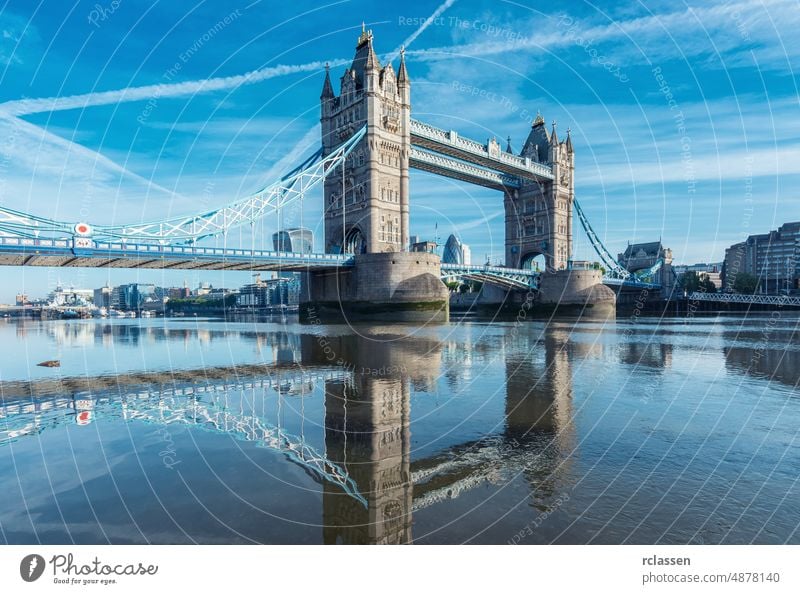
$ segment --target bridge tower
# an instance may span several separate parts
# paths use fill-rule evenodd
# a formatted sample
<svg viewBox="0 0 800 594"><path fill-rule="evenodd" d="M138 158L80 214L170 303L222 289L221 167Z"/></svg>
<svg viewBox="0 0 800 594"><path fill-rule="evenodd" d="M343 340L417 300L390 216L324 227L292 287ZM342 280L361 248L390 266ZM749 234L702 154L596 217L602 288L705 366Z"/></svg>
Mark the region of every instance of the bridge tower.
<svg viewBox="0 0 800 594"><path fill-rule="evenodd" d="M554 121L551 134L547 132L542 115L537 115L520 155L538 163L550 164L555 179L544 182L529 180L518 190L507 190L504 197L506 232L506 266L517 268L528 268L535 257L544 255L546 270L551 271L565 269L572 256L572 219L574 192L573 188L574 174L574 153L569 130L564 141L559 141Z"/></svg>
<svg viewBox="0 0 800 594"><path fill-rule="evenodd" d="M344 164L344 174L340 167L326 178L324 185L324 215L325 249L327 253L373 253L407 251L409 243L409 191L408 176L410 141L410 84L402 50L397 75L390 63L383 67L373 49L373 34L362 27L353 61L342 77L339 97L335 95L327 67L321 98L321 124L323 154L328 154L366 125L368 133Z"/></svg>

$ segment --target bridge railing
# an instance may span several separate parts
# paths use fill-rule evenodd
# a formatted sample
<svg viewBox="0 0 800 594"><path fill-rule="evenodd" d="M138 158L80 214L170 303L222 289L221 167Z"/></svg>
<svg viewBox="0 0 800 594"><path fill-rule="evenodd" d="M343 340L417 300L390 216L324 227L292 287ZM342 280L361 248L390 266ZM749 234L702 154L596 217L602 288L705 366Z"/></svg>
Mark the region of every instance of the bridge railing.
<svg viewBox="0 0 800 594"><path fill-rule="evenodd" d="M441 263L441 269L444 273L445 271L460 272L485 272L501 274L511 274L525 276L537 276L540 274L536 271L531 269L519 269L488 265L473 265L446 263Z"/></svg>
<svg viewBox="0 0 800 594"><path fill-rule="evenodd" d="M212 256L285 260L347 264L352 260L352 255L290 252L280 252L265 250L219 247L203 247L205 246L143 244L124 242L92 242L91 247L82 247L73 249L73 241L69 239L39 239L7 237L0 237L0 246L17 247L25 249L32 248L37 251L43 249L57 251L68 250L88 254L103 252L110 253L119 252L135 254L203 256Z"/></svg>
<svg viewBox="0 0 800 594"><path fill-rule="evenodd" d="M0 237L0 245L28 247L41 247L64 248L70 248L72 245L72 241L65 239L61 240L45 239L36 239L21 237Z"/></svg>
<svg viewBox="0 0 800 594"><path fill-rule="evenodd" d="M734 293L717 293L693 292L686 297L690 301L720 302L723 303L738 303L754 305L770 305L800 307L800 296L776 295L750 295Z"/></svg>

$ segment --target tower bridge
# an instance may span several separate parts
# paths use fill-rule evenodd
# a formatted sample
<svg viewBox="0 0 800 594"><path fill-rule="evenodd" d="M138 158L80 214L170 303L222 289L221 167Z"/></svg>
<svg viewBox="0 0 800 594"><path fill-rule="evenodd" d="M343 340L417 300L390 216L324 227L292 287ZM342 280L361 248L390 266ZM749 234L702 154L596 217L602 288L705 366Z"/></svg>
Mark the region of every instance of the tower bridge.
<svg viewBox="0 0 800 594"><path fill-rule="evenodd" d="M411 80L402 50L396 72L392 63L383 64L374 50L372 31L362 30L351 65L342 73L335 92L331 72L327 67L320 97L321 147L289 173L255 193L217 209L193 215L126 225L108 225L61 221L0 207L0 265L217 270L293 270L305 272L303 296L323 312L330 304L362 313L367 302L395 311L426 311L435 317L447 317L447 291L437 279L455 276L479 280L508 289L537 289L541 301L613 304L614 295L590 288L602 283L638 285L643 281L619 265L594 232L574 196L574 148L569 130L561 141L554 122L550 130L538 114L518 155L492 138L484 143L411 118ZM443 267L435 254L409 254L411 196L409 182L410 168L500 191L505 211L504 266L451 266ZM301 254L258 250L232 241L233 231L247 226L254 237L255 223L264 217L277 219L282 209L301 201L319 187L323 195L324 253ZM574 211L607 270L604 279L596 269L572 267ZM535 258L545 258L545 277L532 267Z"/></svg>

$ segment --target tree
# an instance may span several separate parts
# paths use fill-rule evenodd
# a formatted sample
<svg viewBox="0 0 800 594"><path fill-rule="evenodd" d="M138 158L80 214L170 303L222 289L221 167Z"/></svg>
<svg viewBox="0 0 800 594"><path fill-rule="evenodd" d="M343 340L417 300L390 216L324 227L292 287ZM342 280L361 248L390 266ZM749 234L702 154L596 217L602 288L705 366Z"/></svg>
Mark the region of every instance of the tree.
<svg viewBox="0 0 800 594"><path fill-rule="evenodd" d="M695 271L687 271L682 275L680 283L681 287L688 293L692 293L700 290L701 284L701 279L699 274Z"/></svg>
<svg viewBox="0 0 800 594"><path fill-rule="evenodd" d="M754 294L758 286L758 278L752 274L739 272L736 276L733 285L734 290L738 293L743 294Z"/></svg>
<svg viewBox="0 0 800 594"><path fill-rule="evenodd" d="M707 273L702 273L698 274L696 271L688 271L682 275L680 281L680 286L689 294L694 292L715 293L717 289Z"/></svg>
<svg viewBox="0 0 800 594"><path fill-rule="evenodd" d="M703 273L699 274L695 271L688 271L681 276L680 285L687 293L699 292L710 293L715 293L717 289L707 273Z"/></svg>
<svg viewBox="0 0 800 594"><path fill-rule="evenodd" d="M700 282L700 291L707 293L716 293L717 289L716 285L712 282L708 274L702 274Z"/></svg>

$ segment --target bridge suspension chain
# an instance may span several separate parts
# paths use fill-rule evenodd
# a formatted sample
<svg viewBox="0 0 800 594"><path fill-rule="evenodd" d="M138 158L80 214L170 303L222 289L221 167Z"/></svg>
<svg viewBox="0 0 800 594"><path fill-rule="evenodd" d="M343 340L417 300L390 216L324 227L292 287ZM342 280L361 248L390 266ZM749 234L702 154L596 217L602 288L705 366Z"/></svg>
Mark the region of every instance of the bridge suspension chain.
<svg viewBox="0 0 800 594"><path fill-rule="evenodd" d="M615 278L625 280L629 278L632 274L616 260L604 245L592 227L588 219L579 204L578 199L573 200L574 207L583 228L593 248L607 269L606 275Z"/></svg>

